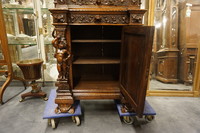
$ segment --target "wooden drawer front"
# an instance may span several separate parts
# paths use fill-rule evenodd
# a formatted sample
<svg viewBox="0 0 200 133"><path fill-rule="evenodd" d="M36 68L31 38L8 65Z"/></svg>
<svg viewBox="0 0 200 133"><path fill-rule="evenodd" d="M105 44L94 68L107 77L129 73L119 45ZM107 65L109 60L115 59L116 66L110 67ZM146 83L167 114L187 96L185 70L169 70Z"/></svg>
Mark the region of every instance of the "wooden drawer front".
<svg viewBox="0 0 200 133"><path fill-rule="evenodd" d="M119 13L106 13L108 14L102 13L83 13L81 12L77 13L73 13L73 12L69 15L69 19L68 19L70 24L92 24L96 25L105 24L128 24L129 22L129 18L127 13L126 12L122 13L121 12Z"/></svg>
<svg viewBox="0 0 200 133"><path fill-rule="evenodd" d="M90 5L99 6L137 6L141 4L140 0L53 0L56 2L53 2L59 5L67 5L71 6L69 5L76 6L74 5L81 6L92 6Z"/></svg>

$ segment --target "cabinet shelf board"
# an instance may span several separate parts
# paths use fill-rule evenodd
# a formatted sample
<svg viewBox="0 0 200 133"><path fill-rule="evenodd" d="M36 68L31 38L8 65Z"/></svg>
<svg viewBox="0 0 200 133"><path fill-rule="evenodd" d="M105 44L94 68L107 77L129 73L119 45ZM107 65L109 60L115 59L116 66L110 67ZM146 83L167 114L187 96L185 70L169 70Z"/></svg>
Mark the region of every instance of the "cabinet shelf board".
<svg viewBox="0 0 200 133"><path fill-rule="evenodd" d="M120 64L120 59L105 58L80 58L76 59L73 63L74 64Z"/></svg>
<svg viewBox="0 0 200 133"><path fill-rule="evenodd" d="M121 40L72 40L72 43L121 43Z"/></svg>
<svg viewBox="0 0 200 133"><path fill-rule="evenodd" d="M80 80L82 81L79 81L77 85L75 87L73 91L74 92L78 92L85 93L89 92L94 93L98 93L111 92L116 93L120 92L119 85L118 81L86 81Z"/></svg>

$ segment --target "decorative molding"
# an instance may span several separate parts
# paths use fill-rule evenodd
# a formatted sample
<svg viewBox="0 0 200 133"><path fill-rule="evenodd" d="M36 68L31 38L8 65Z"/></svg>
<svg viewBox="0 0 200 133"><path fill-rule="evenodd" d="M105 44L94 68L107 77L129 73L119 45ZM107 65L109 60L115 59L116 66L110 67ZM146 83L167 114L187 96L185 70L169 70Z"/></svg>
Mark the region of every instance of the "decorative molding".
<svg viewBox="0 0 200 133"><path fill-rule="evenodd" d="M69 21L71 23L102 23L117 24L127 24L129 23L127 15L90 15L86 14L82 15L78 14L71 14Z"/></svg>

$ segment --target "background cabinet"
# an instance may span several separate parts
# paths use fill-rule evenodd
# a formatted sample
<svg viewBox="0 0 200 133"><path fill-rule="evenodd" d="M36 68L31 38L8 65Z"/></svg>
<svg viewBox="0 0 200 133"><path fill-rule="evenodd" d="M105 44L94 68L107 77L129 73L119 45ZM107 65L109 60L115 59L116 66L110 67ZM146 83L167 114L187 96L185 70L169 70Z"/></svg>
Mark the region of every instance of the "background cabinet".
<svg viewBox="0 0 200 133"><path fill-rule="evenodd" d="M200 13L200 2L191 1L185 1L181 3L180 2L179 9L180 29L179 36L179 50L180 48L179 56L180 54L179 61L180 59L179 64L180 67L179 72L179 77L180 81L186 84L190 84L193 83L194 77L195 68L196 64L198 47L198 43L200 39L200 35L199 30L200 32L200 26L198 25L200 22L200 20L198 16ZM189 2L192 6L186 4Z"/></svg>
<svg viewBox="0 0 200 133"><path fill-rule="evenodd" d="M178 51L179 53L178 46L178 5L177 7L178 1L174 0L170 0L168 1L166 0L162 1L158 0L156 3L156 7L155 22L157 27L156 32L156 47L155 45L156 51L155 49L156 57L156 75L155 77L156 79L165 83L177 83L178 81L178 75L177 77L178 69Z"/></svg>

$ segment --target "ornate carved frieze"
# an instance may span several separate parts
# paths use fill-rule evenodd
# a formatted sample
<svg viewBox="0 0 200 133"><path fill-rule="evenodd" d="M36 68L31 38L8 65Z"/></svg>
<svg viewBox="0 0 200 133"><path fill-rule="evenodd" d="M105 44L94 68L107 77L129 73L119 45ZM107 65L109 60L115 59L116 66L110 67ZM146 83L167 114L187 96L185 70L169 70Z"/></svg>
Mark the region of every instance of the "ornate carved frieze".
<svg viewBox="0 0 200 133"><path fill-rule="evenodd" d="M130 23L140 23L141 24L142 23L143 15L144 14L131 14L130 17Z"/></svg>
<svg viewBox="0 0 200 133"><path fill-rule="evenodd" d="M126 6L133 5L137 5L137 6L141 4L141 0L54 0L55 5L56 4L63 5L67 4L68 5L81 5L79 6L84 5L97 5L112 6Z"/></svg>
<svg viewBox="0 0 200 133"><path fill-rule="evenodd" d="M127 5L129 2L129 0L69 0L69 4L82 5L113 5L118 6Z"/></svg>
<svg viewBox="0 0 200 133"><path fill-rule="evenodd" d="M105 14L101 15L95 15L91 14L93 15L83 14L71 14L69 21L71 23L102 23L117 24L128 24L129 21L127 15L103 15Z"/></svg>

